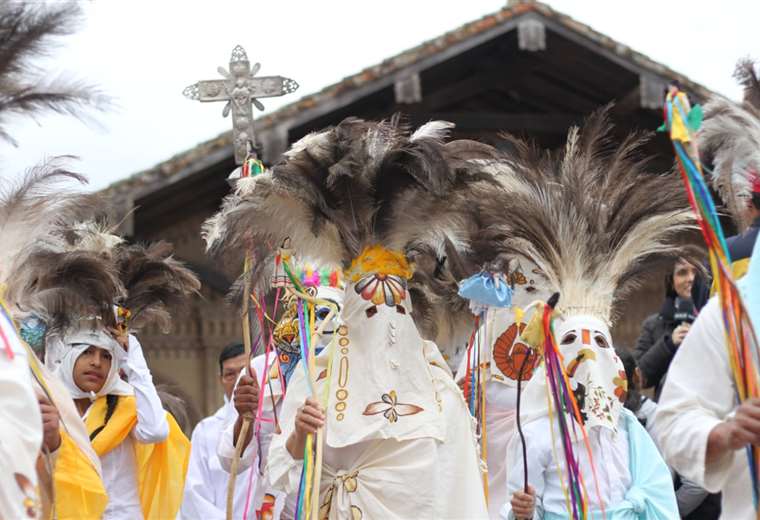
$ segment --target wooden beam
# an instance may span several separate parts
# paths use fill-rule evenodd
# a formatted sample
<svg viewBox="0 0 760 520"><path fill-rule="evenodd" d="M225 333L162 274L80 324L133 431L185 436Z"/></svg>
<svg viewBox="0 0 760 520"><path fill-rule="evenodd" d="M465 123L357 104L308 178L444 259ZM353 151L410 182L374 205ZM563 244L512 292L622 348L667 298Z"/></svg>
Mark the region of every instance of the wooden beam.
<svg viewBox="0 0 760 520"><path fill-rule="evenodd" d="M412 104L419 103L422 99L422 91L419 73L415 72L410 75L398 78L394 84L394 90L395 102L398 104Z"/></svg>
<svg viewBox="0 0 760 520"><path fill-rule="evenodd" d="M523 20L518 23L518 45L520 50L535 52L546 49L546 37L545 26L540 20L529 18Z"/></svg>
<svg viewBox="0 0 760 520"><path fill-rule="evenodd" d="M497 88L513 87L518 85L521 79L516 75L509 75L505 72L481 71L474 74L456 83L444 87L426 94L421 104L424 110L434 111L439 110L444 107L479 94L486 90Z"/></svg>
<svg viewBox="0 0 760 520"><path fill-rule="evenodd" d="M455 124L457 129L464 131L479 130L484 130L518 132L522 131L529 132L547 132L552 133L557 132L561 133L566 131L571 125L580 121L583 115L566 113L504 113L482 112L446 112L438 113L432 112L430 113L414 113L409 116L414 125L420 125L432 120L442 120L449 121Z"/></svg>
<svg viewBox="0 0 760 520"><path fill-rule="evenodd" d="M657 110L663 107L665 100L665 92L667 85L663 79L649 74L642 74L639 76L640 96L640 106L643 108Z"/></svg>
<svg viewBox="0 0 760 520"><path fill-rule="evenodd" d="M494 39L516 29L517 23L517 17L496 25L489 29L464 39L448 47L441 51L430 55L408 66L404 67L374 81L329 100L324 100L313 107L293 115L287 122L290 128L296 128L326 114L347 106L393 84L398 77L408 75L414 72L420 72L444 62ZM531 16L534 13L527 13L519 18Z"/></svg>

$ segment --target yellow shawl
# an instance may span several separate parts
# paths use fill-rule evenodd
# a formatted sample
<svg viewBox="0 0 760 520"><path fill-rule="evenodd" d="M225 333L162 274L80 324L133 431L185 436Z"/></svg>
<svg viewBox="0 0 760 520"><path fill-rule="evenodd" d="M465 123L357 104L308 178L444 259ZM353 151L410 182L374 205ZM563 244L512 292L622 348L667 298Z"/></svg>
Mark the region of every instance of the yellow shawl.
<svg viewBox="0 0 760 520"><path fill-rule="evenodd" d="M61 444L56 454L54 475L55 503L55 517L60 520L90 518L101 518L108 502L107 495L99 474L63 427L60 432L61 436Z"/></svg>
<svg viewBox="0 0 760 520"><path fill-rule="evenodd" d="M160 443L150 444L134 443L138 482L138 488L143 514L145 520L175 518L180 508L190 451L190 442L181 430L172 416L167 412L167 420L169 424L169 434L166 440ZM114 413L103 430L91 441L95 452L102 457L125 440L137 422L136 398L129 396L120 396ZM88 432L92 432L104 424L106 409L106 396L99 398L93 403L85 421Z"/></svg>

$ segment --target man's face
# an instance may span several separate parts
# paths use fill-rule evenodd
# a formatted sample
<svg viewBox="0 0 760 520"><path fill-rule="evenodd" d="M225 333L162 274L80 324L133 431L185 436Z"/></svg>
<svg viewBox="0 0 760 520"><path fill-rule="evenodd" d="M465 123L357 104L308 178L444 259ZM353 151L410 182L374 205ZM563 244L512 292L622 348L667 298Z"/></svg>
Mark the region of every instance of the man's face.
<svg viewBox="0 0 760 520"><path fill-rule="evenodd" d="M101 390L107 379L111 368L112 360L112 356L109 351L93 346L89 346L77 359L74 365L73 378L76 385L83 391L96 393Z"/></svg>
<svg viewBox="0 0 760 520"><path fill-rule="evenodd" d="M225 360L222 364L222 370L220 380L227 398L230 399L237 379L241 371L246 365L248 358L246 354L241 354L241 355Z"/></svg>

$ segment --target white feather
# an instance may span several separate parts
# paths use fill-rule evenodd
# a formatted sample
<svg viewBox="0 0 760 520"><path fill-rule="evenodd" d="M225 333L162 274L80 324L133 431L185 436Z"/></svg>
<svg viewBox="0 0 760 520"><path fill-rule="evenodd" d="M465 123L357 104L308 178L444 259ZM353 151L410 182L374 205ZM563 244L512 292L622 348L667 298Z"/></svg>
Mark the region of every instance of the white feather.
<svg viewBox="0 0 760 520"><path fill-rule="evenodd" d="M431 121L421 126L414 132L410 138L411 143L422 139L430 139L438 141L443 141L448 137L451 131L455 126L455 124L451 122L438 120L436 121Z"/></svg>

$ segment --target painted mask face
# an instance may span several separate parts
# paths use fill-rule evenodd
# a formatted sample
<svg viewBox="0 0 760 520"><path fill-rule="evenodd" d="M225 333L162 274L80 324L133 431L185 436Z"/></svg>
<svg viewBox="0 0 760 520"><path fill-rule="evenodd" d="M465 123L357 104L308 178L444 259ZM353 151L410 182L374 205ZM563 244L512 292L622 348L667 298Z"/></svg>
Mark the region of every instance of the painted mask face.
<svg viewBox="0 0 760 520"><path fill-rule="evenodd" d="M615 430L627 393L627 381L623 364L615 352L608 327L600 320L592 316L580 315L560 320L555 330L560 349L564 358L565 368L582 417L587 427L602 426Z"/></svg>
<svg viewBox="0 0 760 520"><path fill-rule="evenodd" d="M286 311L274 329L274 338L280 364L286 383L290 378L301 357L299 323L297 311L297 300L293 299L289 303ZM325 300L337 306L337 310L326 325L318 344L316 348L317 354L329 344L338 325L343 298L343 291L337 288L321 286L315 289L310 287L309 291L320 300ZM331 307L326 304L317 304L314 310L315 314L314 329L319 329L324 321L330 315Z"/></svg>

